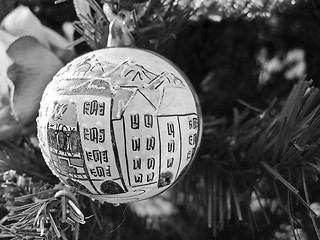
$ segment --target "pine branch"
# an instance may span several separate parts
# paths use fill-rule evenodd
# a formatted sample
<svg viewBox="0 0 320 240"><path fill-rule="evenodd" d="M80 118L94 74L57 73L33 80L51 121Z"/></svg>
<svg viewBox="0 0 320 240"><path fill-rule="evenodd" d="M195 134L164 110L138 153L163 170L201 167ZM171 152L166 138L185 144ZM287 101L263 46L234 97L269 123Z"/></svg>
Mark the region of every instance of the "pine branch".
<svg viewBox="0 0 320 240"><path fill-rule="evenodd" d="M89 5L93 12L93 14L87 15L82 15L86 13L79 12L78 15L80 21L74 21L73 25L76 31L81 34L82 38L75 41L74 45L80 43L82 39L82 41L86 41L90 47L94 50L99 49L106 47L107 43L107 39L109 32L109 25L110 23L103 12L103 11L99 4L94 0L83 0L88 2Z"/></svg>
<svg viewBox="0 0 320 240"><path fill-rule="evenodd" d="M146 48L150 48L155 49L160 45L165 44L169 40L175 38L176 34L186 27L191 17L195 13L195 9L190 6L190 0L183 4L183 1L165 0L150 0L150 6L149 11L143 16L139 22L137 31L134 34L138 46Z"/></svg>
<svg viewBox="0 0 320 240"><path fill-rule="evenodd" d="M203 209L199 212L207 212L207 217L202 216L209 220L209 226L220 231L231 220L249 222L252 229L256 229L257 224L252 216L256 210L252 210L252 195L256 197L260 210L265 216L265 224L269 223L267 214L272 212L263 202L276 200L280 203L287 202L277 207L285 209L293 223L295 219L292 204L293 199L299 201L309 213L313 223L316 213L311 209L307 186L315 177L319 170L320 140L320 115L319 104L320 94L318 89L311 86L311 82L301 80L295 85L281 110L277 111L279 107L273 102L268 109L259 113L246 110L240 113L235 110L233 122L228 128L224 125L210 127L210 122L205 118L204 134L199 156L192 171L192 177L187 177L181 186L189 186L184 188L186 201L190 209ZM196 196L191 202L189 198L196 192L206 192L206 196ZM288 190L288 195L283 191L283 187ZM260 190L264 188L265 194ZM207 211L202 207L206 206Z"/></svg>
<svg viewBox="0 0 320 240"><path fill-rule="evenodd" d="M1 216L0 225L0 238L13 239L62 239L67 240L67 236L72 232L73 238L75 240L79 239L79 224L84 224L84 216L80 210L78 201L72 192L62 185L51 186L42 182L34 182L32 178L18 175L15 171L11 170L4 173L1 188L3 194L0 199L5 204L1 206L8 212L5 216Z"/></svg>

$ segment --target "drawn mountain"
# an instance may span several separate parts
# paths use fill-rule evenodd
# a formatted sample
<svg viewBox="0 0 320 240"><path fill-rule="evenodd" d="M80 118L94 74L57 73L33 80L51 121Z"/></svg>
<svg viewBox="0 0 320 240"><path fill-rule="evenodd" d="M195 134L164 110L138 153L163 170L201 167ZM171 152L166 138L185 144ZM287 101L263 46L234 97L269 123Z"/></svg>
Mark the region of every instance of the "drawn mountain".
<svg viewBox="0 0 320 240"><path fill-rule="evenodd" d="M147 84L143 86L144 88L155 89L166 87L168 86L173 87L186 87L185 83L179 78L177 77L172 73L166 72L162 72L162 73L152 80Z"/></svg>
<svg viewBox="0 0 320 240"><path fill-rule="evenodd" d="M141 88L143 85L148 83L157 77L158 75L146 69L142 66L130 61L125 61L125 62L121 64L113 70L107 74L103 75L103 77L108 79L113 87L116 88L122 87L126 88Z"/></svg>
<svg viewBox="0 0 320 240"><path fill-rule="evenodd" d="M100 77L104 74L111 71L118 66L115 64L100 58L94 54L91 55L88 55L84 58L77 58L75 59L60 70L59 71L55 76L55 78L67 78L88 77Z"/></svg>

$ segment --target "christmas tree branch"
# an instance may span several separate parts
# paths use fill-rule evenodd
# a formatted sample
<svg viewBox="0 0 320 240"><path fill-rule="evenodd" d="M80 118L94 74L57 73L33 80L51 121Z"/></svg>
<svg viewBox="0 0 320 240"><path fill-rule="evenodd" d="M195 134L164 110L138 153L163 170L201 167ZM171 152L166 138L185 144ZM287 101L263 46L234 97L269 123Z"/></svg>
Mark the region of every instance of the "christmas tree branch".
<svg viewBox="0 0 320 240"><path fill-rule="evenodd" d="M210 127L210 118L205 118L204 138L201 147L199 156L192 171L194 175L185 179L184 183L189 187L185 194L186 198L192 196L193 192L205 192L209 195L213 195L207 197L207 214L212 216L205 217L211 221L209 225L220 230L223 222L232 220L241 221L242 219L251 221L251 226L256 226L251 207L253 193L256 197L259 207L265 217L267 225L269 221L264 209L269 207L262 202L276 200L280 203L285 200L288 204L282 204L286 209L293 224L295 219L292 206L293 197L301 203L309 213L312 223L316 213L311 209L309 198L307 198L307 186L319 170L318 163L320 151L320 112L318 103L320 98L319 90L311 86L312 82L301 80L296 84L282 107L273 102L265 111L261 112L245 110L241 113L235 110L232 124L228 127L224 125ZM201 208L203 201L200 196L184 203L193 205L192 209ZM284 186L289 192L286 197L279 188ZM260 194L263 187L268 194ZM300 189L305 192L305 196L300 196ZM212 200L217 198L218 204ZM244 216L242 212L248 212ZM209 189L220 189L214 191ZM218 219L213 220L218 215Z"/></svg>
<svg viewBox="0 0 320 240"><path fill-rule="evenodd" d="M0 238L21 239L62 239L67 240L68 233L72 231L73 239L76 240L79 238L79 224L85 224L84 217L79 208L79 202L71 190L60 184L55 186L33 181L32 178L18 175L15 171L11 170L4 173L1 188L2 195L0 198L1 202L6 202L1 207L1 211L6 210L7 214L1 217L0 224Z"/></svg>

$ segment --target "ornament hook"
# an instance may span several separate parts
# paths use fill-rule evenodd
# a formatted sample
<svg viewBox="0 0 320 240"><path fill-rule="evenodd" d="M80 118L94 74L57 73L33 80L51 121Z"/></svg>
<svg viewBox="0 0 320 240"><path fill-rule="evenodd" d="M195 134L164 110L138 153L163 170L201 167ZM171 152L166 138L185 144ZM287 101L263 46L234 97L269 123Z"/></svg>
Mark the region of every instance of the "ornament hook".
<svg viewBox="0 0 320 240"><path fill-rule="evenodd" d="M109 33L108 38L107 47L131 47L135 46L135 42L134 38L131 33L131 32L135 30L136 26L135 15L135 11L129 11L124 9L120 9L120 0L112 1L114 0L104 2L103 6L103 10L106 16L110 23L109 28Z"/></svg>

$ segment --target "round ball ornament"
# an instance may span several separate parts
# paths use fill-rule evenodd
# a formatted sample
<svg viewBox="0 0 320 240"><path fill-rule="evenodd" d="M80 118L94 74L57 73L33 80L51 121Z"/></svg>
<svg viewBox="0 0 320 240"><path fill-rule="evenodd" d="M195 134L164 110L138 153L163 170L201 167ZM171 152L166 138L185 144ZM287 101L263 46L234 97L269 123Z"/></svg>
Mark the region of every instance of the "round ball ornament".
<svg viewBox="0 0 320 240"><path fill-rule="evenodd" d="M189 168L198 148L201 136L201 113L197 97L188 80L177 67L166 59L152 52L133 48L108 48L91 52L74 59L59 71L47 87L43 95L37 121L38 125L38 136L42 153L47 164L55 175L67 185L73 187L83 194L95 199L116 204L136 201L146 199L162 192L175 183Z"/></svg>

